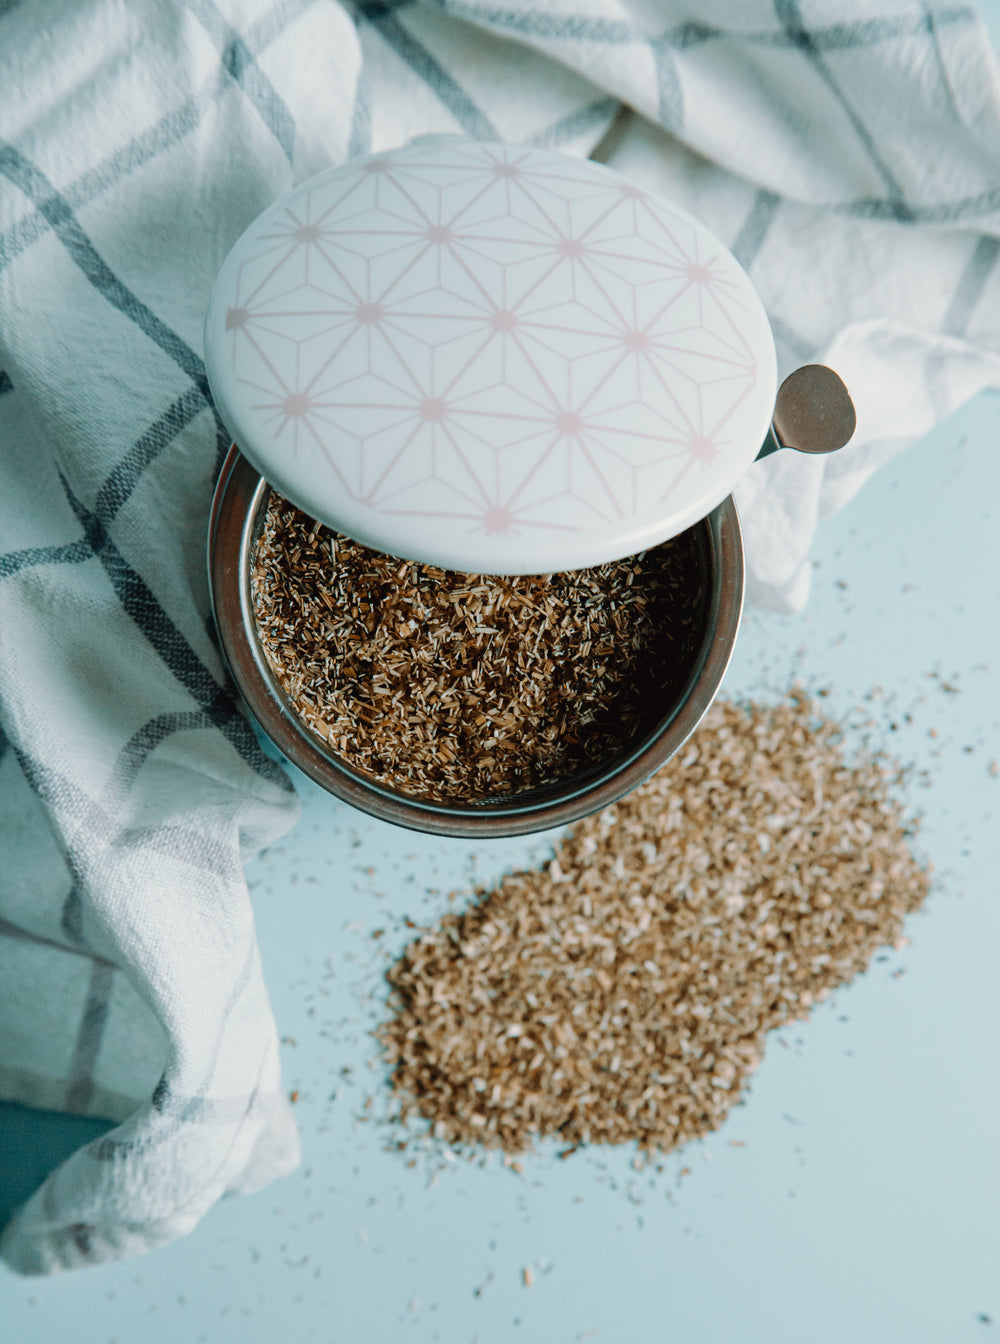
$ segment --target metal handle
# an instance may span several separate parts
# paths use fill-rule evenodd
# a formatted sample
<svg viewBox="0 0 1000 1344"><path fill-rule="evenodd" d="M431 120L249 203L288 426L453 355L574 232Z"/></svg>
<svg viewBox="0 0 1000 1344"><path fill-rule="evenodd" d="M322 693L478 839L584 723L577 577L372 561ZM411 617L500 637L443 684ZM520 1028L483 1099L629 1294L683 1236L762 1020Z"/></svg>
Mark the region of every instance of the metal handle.
<svg viewBox="0 0 1000 1344"><path fill-rule="evenodd" d="M819 455L836 451L849 441L856 429L856 413L846 386L833 370L824 365L812 364L798 368L784 380L777 393L774 415L766 438L755 460L759 461L783 447L789 447L804 453Z"/></svg>

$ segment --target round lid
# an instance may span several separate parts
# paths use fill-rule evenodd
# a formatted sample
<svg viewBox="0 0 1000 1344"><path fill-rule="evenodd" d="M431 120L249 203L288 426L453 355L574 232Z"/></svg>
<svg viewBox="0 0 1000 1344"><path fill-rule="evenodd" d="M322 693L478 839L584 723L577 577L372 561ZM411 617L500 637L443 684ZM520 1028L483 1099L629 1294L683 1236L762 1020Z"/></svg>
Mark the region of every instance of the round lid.
<svg viewBox="0 0 1000 1344"><path fill-rule="evenodd" d="M721 502L757 455L774 410L775 350L765 312L745 273L724 246L688 213L638 188L604 165L546 150L448 137L427 137L319 174L266 210L243 234L224 263L210 302L205 335L207 373L219 412L239 447L274 488L313 517L378 550L460 571L511 575L568 570L624 557L678 534Z"/></svg>

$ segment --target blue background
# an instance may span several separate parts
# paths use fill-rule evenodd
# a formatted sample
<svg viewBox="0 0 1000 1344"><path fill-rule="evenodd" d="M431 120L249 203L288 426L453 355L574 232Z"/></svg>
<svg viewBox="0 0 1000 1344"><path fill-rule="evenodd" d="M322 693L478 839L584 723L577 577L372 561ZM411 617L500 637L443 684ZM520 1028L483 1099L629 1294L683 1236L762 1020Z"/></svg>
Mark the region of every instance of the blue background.
<svg viewBox="0 0 1000 1344"><path fill-rule="evenodd" d="M384 1151L393 1135L377 1118L385 1097L369 1029L379 1018L385 960L407 940L404 916L424 921L448 905L448 894L547 854L549 837L470 844L416 836L364 818L305 784L301 825L249 868L262 952L285 1052L287 1087L296 1090L305 1154L301 1170L253 1197L224 1202L186 1239L136 1262L35 1281L0 1271L3 1338L28 1344L66 1336L81 1344L180 1341L232 1344L293 1338L327 1341L563 1344L591 1339L600 1344L842 1344L949 1344L1000 1337L1000 1271L997 1053L1000 781L988 768L1000 754L1000 583L1000 398L984 395L891 465L818 534L813 596L804 615L790 618L749 611L725 688L729 694L780 694L798 674L814 688L829 687L828 713L845 716L862 704L898 755L927 772L911 795L925 815L920 843L938 871L928 907L909 921L912 946L877 959L868 973L816 1009L809 1021L774 1035L747 1097L719 1132L644 1171L633 1168L633 1151L593 1149L562 1163L549 1150L525 1160L520 1175L491 1160L484 1167ZM6 1166L40 1161L79 1126L8 1107L1 1116Z"/></svg>

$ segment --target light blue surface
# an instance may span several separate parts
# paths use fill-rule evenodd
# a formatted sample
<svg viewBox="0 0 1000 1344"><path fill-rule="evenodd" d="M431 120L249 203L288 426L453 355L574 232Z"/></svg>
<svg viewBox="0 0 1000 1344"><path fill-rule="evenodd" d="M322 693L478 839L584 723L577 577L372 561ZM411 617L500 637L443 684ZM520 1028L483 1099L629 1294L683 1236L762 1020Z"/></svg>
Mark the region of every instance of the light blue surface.
<svg viewBox="0 0 1000 1344"><path fill-rule="evenodd" d="M914 942L772 1042L748 1098L718 1134L664 1161L662 1172L633 1170L633 1152L596 1150L562 1163L550 1155L524 1161L524 1174L455 1162L434 1176L427 1159L383 1151L390 1132L362 1118L365 1096L384 1097L368 1029L378 1018L382 966L408 936L402 916L423 920L447 905L447 893L547 853L546 837L469 845L415 836L366 819L306 786L301 826L250 868L261 946L285 1050L288 1087L296 1089L306 1159L299 1173L261 1193L219 1206L189 1238L139 1262L39 1282L0 1277L7 1340L28 1344L63 1337L87 1344L192 1340L215 1344L300 1338L327 1341L562 1344L591 1338L601 1344L842 1344L954 1344L1000 1336L1000 1292L996 1023L1000 1017L1000 903L996 900L1000 782L987 767L1000 753L999 453L1000 399L983 397L890 467L819 534L813 597L801 618L749 612L725 689L731 695L785 688L797 669L814 687L829 686L831 713L846 713L881 684L888 696L869 705L899 754L929 772L914 796L926 814L921 844L940 870L937 891L908 929ZM534 1287L521 1284L524 1266L533 1267Z"/></svg>
<svg viewBox="0 0 1000 1344"><path fill-rule="evenodd" d="M364 818L305 785L300 827L250 867L262 954L284 1045L288 1088L296 1089L305 1156L301 1171L255 1196L218 1206L188 1239L133 1263L32 1282L0 1270L0 1339L15 1344L71 1339L77 1344L263 1344L293 1338L333 1344L572 1344L959 1344L1000 1338L1000 1175L997 1070L1000 780L988 768L1000 755L1000 507L1000 398L983 396L883 471L818 536L813 596L804 615L790 619L749 611L725 688L730 695L782 692L798 672L813 688L829 687L828 711L840 717L864 702L897 754L928 773L912 795L925 814L921 845L939 870L936 891L907 929L913 941L772 1042L750 1092L719 1133L664 1160L661 1171L632 1169L633 1152L594 1149L562 1163L550 1153L525 1160L523 1174L456 1161L439 1170L384 1147L395 1136L363 1109L377 1116L385 1095L369 1029L379 1018L385 960L410 937L402 917L423 921L447 906L447 894L544 856L547 838L470 844L412 835Z"/></svg>

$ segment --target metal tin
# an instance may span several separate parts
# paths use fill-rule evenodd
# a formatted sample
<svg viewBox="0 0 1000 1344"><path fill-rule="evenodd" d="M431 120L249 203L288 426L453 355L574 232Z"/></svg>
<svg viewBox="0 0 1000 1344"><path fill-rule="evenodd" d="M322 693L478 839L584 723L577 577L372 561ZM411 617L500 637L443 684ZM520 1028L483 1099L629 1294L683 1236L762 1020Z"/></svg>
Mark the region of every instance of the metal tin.
<svg viewBox="0 0 1000 1344"><path fill-rule="evenodd" d="M736 259L698 220L598 163L540 149L438 135L346 163L302 183L251 223L223 265L205 318L205 364L219 413L235 440L215 490L209 547L212 602L224 657L253 717L291 762L332 794L381 819L439 835L494 836L527 833L571 822L613 803L650 775L682 746L706 712L721 683L740 624L744 584L742 541L731 490L758 454L787 442L771 425L776 389L775 347L761 302ZM258 639L249 586L253 554L272 488L315 519L379 551L461 572L503 575L547 573L595 565L633 555L690 529L695 535L705 601L703 633L680 691L666 692L618 754L561 783L473 802L445 803L388 787L354 768L308 730L272 674ZM791 432L808 442L816 416L810 376L783 387Z"/></svg>
<svg viewBox="0 0 1000 1344"><path fill-rule="evenodd" d="M742 612L744 575L742 543L736 507L730 495L695 526L701 536L707 598L703 636L681 693L621 754L584 774L516 796L466 804L432 802L378 783L348 765L305 728L269 669L257 636L250 591L250 574L254 548L266 510L271 488L234 445L225 461L214 495L209 534L209 574L211 598L222 651L247 707L265 733L295 766L332 794L374 816L411 829L447 836L497 836L525 834L569 823L615 802L651 775L681 747L700 722L715 697L732 654Z"/></svg>

